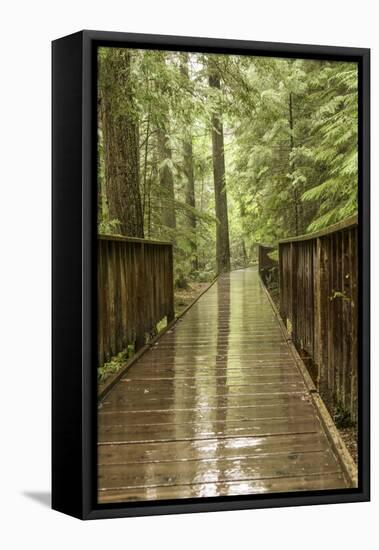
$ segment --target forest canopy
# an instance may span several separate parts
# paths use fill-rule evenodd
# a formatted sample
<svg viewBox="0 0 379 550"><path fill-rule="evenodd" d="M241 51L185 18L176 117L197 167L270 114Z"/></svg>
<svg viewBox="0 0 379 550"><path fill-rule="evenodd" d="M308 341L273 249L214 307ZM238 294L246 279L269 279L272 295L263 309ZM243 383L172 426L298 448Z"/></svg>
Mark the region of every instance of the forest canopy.
<svg viewBox="0 0 379 550"><path fill-rule="evenodd" d="M279 239L319 230L354 214L357 210L358 64L344 62L142 50L106 47L98 50L98 232L170 241L174 243L176 279L208 280L217 273L249 265L254 259L256 242L275 244Z"/></svg>

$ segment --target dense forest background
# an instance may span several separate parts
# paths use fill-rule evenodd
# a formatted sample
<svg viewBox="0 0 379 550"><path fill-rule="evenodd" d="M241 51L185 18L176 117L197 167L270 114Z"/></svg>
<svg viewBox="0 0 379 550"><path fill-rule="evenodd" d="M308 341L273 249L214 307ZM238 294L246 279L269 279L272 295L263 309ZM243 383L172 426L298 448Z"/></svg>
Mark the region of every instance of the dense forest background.
<svg viewBox="0 0 379 550"><path fill-rule="evenodd" d="M107 48L100 48L98 58L98 232L174 242L176 286L183 287L190 281L209 281L217 273L251 264L255 259L257 242L272 244L281 238L302 234L323 228L355 213L357 209L357 127L358 129L357 64L324 61Z"/></svg>

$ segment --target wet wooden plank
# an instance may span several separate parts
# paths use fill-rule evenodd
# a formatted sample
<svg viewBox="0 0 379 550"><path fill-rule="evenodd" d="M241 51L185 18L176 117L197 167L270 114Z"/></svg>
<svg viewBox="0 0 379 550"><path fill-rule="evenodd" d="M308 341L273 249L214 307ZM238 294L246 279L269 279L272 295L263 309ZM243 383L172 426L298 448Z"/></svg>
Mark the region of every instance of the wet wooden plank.
<svg viewBox="0 0 379 550"><path fill-rule="evenodd" d="M284 434L309 433L321 431L318 419L311 415L306 417L284 418L269 418L243 421L227 421L222 419L211 422L183 423L140 425L119 424L115 425L100 425L99 442L126 442L188 440L208 439L216 436L222 438L229 437L264 436Z"/></svg>
<svg viewBox="0 0 379 550"><path fill-rule="evenodd" d="M204 355L192 355L192 362L189 358L163 357L154 361L148 358L142 358L138 363L141 370L145 367L156 368L154 369L169 367L176 370L176 368L196 368L201 367L207 369L214 367L221 367L229 369L241 367L248 367L253 370L256 367L266 368L270 366L280 368L295 365L292 355L288 354L282 354L268 359L264 356L255 357L237 356L226 354L216 357L210 358ZM134 369L127 370L127 377L134 373Z"/></svg>
<svg viewBox="0 0 379 550"><path fill-rule="evenodd" d="M287 382L298 382L298 373L294 370L287 369L280 372L274 372L267 374L264 372L251 374L251 371L245 373L237 369L233 371L219 369L213 373L202 371L196 371L192 372L184 371L179 372L177 376L171 371L165 373L153 372L146 373L146 372L136 374L135 376L131 375L130 378L123 378L120 383L143 382L153 382L158 385L161 382L169 382L174 380L179 381L184 381L193 380L195 375L198 381L206 383L209 382L214 383L215 380L220 382L224 381L226 382L231 381L235 382L242 381L251 383L252 385L280 383L284 380Z"/></svg>
<svg viewBox="0 0 379 550"><path fill-rule="evenodd" d="M210 364L191 364L174 366L165 364L159 365L140 364L138 371L130 371L121 379L140 379L146 376L163 377L169 376L170 377L181 376L192 377L197 376L201 377L205 375L210 376L216 376L228 373L232 375L236 373L245 373L251 376L263 377L276 376L286 376L297 375L298 371L292 362L275 365L271 363L261 364L240 364L236 363L229 366L221 364L220 365Z"/></svg>
<svg viewBox="0 0 379 550"><path fill-rule="evenodd" d="M288 393L266 394L261 395L245 393L247 394L215 395L212 396L200 394L192 397L184 396L179 400L171 394L163 397L156 397L145 394L143 399L132 399L122 391L113 395L111 400L104 400L101 406L101 411L118 410L144 411L163 410L184 410L188 409L192 410L205 409L210 410L214 408L219 409L226 408L230 410L236 407L268 407L274 405L281 405L288 408L294 406L301 400L310 400L310 396L302 392L296 393Z"/></svg>
<svg viewBox="0 0 379 550"><path fill-rule="evenodd" d="M213 382L202 383L203 392L208 394L209 397L216 396L221 396L237 394L265 395L270 394L284 394L292 393L297 394L305 391L305 387L302 380L298 380L294 383L289 382L257 384L242 383L239 379L236 384L231 381L227 383L223 382L217 383L215 379ZM175 391L176 398L195 397L199 392L199 386L192 380L188 382L181 381L176 384L169 381L166 383L154 384L154 381L143 383L137 381L123 384L126 388L123 390L118 390L134 396L139 399L143 398L147 394L151 397L164 397Z"/></svg>
<svg viewBox="0 0 379 550"><path fill-rule="evenodd" d="M171 423L194 423L198 425L201 422L225 422L225 420L219 420L220 412L223 416L227 413L228 422L244 422L248 420L265 419L272 419L283 418L284 407L281 404L262 407L247 406L243 407L218 407L202 409L174 409L166 411L148 411L144 412L123 410L103 411L99 417L99 426L118 426L127 423L128 426L137 425L143 426L164 424ZM313 412L311 403L298 403L288 408L286 412L290 414L291 418L298 417L307 418Z"/></svg>
<svg viewBox="0 0 379 550"><path fill-rule="evenodd" d="M267 375L262 371L256 371L251 374L248 368L235 369L231 372L218 368L208 372L193 370L193 377L189 376L190 372L181 370L177 377L172 376L172 370L160 373L155 372L143 373L136 378L132 377L121 379L115 393L107 397L113 399L118 393L132 393L142 390L149 390L159 393L165 392L168 386L172 386L175 379L177 390L181 380L183 390L186 389L186 393L196 395L198 387L197 377L205 386L209 385L209 395L216 395L213 391L217 384L218 394L227 392L232 388L232 393L246 393L238 389L249 385L250 389L247 393L258 393L262 390L266 393L288 393L302 391L305 387L303 381L296 376L292 368L282 369L276 373L272 371ZM261 387L262 382L267 388Z"/></svg>
<svg viewBox="0 0 379 550"><path fill-rule="evenodd" d="M177 324L132 366L101 404L98 417L99 463L99 501L103 502L258 493L345 487L346 482L321 425L307 389L288 346L284 339L267 298L259 283L257 272L250 269L223 275L198 301Z"/></svg>
<svg viewBox="0 0 379 550"><path fill-rule="evenodd" d="M345 480L342 473L330 474L323 473L314 475L269 479L254 480L248 479L238 482L214 482L192 483L188 485L184 485L138 488L100 489L99 494L99 503L106 503L145 500L159 500L189 498L246 495L254 494L325 490L339 489L345 485Z"/></svg>
<svg viewBox="0 0 379 550"><path fill-rule="evenodd" d="M264 360L280 361L291 359L291 355L286 348L279 350L275 353L271 353L270 349L276 345L271 343L266 349L261 349L254 352L240 352L240 344L236 350L231 349L226 346L220 345L216 350L209 350L209 348L197 348L196 346L192 348L187 348L179 346L175 349L173 348L160 350L149 357L145 358L145 362L150 362L150 364L166 362L175 360L175 364L183 363L183 360L189 361L186 357L177 358L179 348L182 353L187 352L187 355L192 358L193 363L197 363L202 361L206 361L210 363L222 364L230 361L241 362L247 362L250 364L255 361ZM253 341L250 345L254 345Z"/></svg>
<svg viewBox="0 0 379 550"><path fill-rule="evenodd" d="M108 444L99 446L99 465L105 465L113 464L164 462L197 460L202 458L211 457L225 458L258 457L264 455L280 454L284 456L290 453L322 451L328 449L328 442L324 434L315 432L295 435L280 435L272 437L249 437L233 438L221 440L216 438L197 441L176 441L165 443L158 442L138 444Z"/></svg>
<svg viewBox="0 0 379 550"><path fill-rule="evenodd" d="M308 475L321 474L334 474L339 473L339 465L329 449L310 453L292 452L285 454L261 454L257 457L229 458L204 458L194 461L174 462L159 462L104 465L99 476L99 488L138 487L182 485L193 483L233 481L288 477L303 475L306 471Z"/></svg>

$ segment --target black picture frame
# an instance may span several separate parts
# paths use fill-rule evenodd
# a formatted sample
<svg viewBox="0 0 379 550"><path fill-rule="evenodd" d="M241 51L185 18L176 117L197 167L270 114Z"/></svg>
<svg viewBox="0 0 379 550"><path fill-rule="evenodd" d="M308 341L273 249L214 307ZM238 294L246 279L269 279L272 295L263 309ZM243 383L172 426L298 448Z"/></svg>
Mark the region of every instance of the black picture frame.
<svg viewBox="0 0 379 550"><path fill-rule="evenodd" d="M370 497L370 204L370 50L359 48L273 43L233 40L108 32L85 30L54 41L52 45L52 116L53 244L52 377L52 508L81 519L89 519L227 510L367 501ZM357 61L359 68L359 436L359 488L334 491L317 491L286 494L272 494L103 505L96 504L96 370L92 367L96 351L96 205L96 48L100 45L117 45L126 47L251 55Z"/></svg>

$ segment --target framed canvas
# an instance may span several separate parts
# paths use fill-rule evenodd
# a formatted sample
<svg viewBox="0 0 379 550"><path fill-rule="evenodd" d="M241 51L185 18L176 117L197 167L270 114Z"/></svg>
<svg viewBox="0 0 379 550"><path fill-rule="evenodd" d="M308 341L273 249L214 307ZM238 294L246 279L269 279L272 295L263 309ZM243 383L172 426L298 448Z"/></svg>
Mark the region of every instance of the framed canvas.
<svg viewBox="0 0 379 550"><path fill-rule="evenodd" d="M84 31L53 41L53 267L52 508L82 519L364 501L369 500L370 460L369 303L369 49L90 31Z"/></svg>

